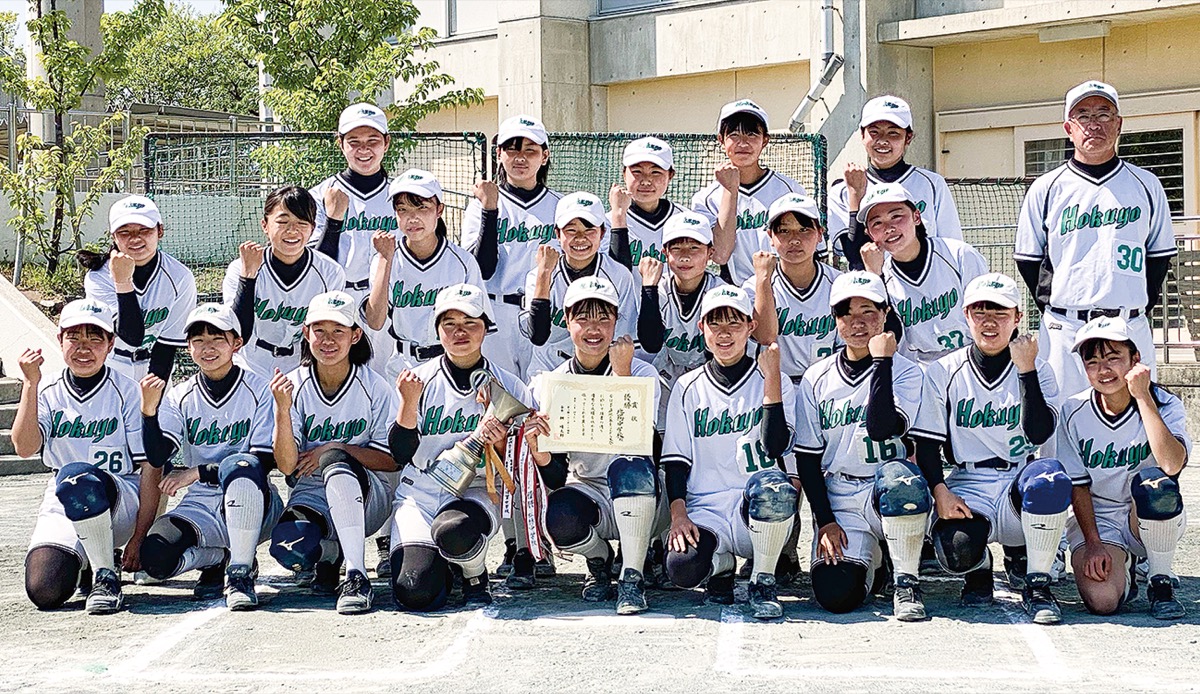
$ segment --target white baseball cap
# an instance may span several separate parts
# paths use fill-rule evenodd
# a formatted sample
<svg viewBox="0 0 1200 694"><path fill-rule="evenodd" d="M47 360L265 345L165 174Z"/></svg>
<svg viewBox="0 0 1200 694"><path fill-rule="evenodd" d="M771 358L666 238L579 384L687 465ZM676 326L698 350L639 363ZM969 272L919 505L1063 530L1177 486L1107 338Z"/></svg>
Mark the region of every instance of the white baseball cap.
<svg viewBox="0 0 1200 694"><path fill-rule="evenodd" d="M864 105L859 127L864 128L873 123L881 121L889 122L903 128L912 129L912 116L911 109L908 103L898 97L890 95L885 95L871 99Z"/></svg>
<svg viewBox="0 0 1200 694"><path fill-rule="evenodd" d="M186 319L185 330L198 323L203 323L211 325L222 331L231 331L240 334L240 324L232 309L228 306L217 303L203 303L194 308Z"/></svg>
<svg viewBox="0 0 1200 694"><path fill-rule="evenodd" d="M713 240L712 225L708 218L695 212L685 211L672 216L667 221L663 229L662 243L664 247L676 239L689 238L710 246Z"/></svg>
<svg viewBox="0 0 1200 694"><path fill-rule="evenodd" d="M665 170L671 170L673 166L673 150L669 144L663 140L653 137L644 137L631 142L624 148L622 158L622 166L627 167L640 163L651 163Z"/></svg>
<svg viewBox="0 0 1200 694"><path fill-rule="evenodd" d="M975 278L966 287L964 293L964 306L970 306L977 303L986 302L991 302L1006 308L1016 308L1020 306L1020 294L1018 286L1013 279L1002 273L989 273Z"/></svg>
<svg viewBox="0 0 1200 694"><path fill-rule="evenodd" d="M603 227L606 221L605 212L603 204L597 196L587 192L580 191L562 197L556 205L554 217L554 225L559 228L565 227L569 222L575 219L581 219L594 227Z"/></svg>
<svg viewBox="0 0 1200 694"><path fill-rule="evenodd" d="M842 302L854 297L861 297L878 304L887 302L888 296L882 278L872 273L864 271L850 271L840 275L834 280L830 293L830 306L833 307Z"/></svg>
<svg viewBox="0 0 1200 694"><path fill-rule="evenodd" d="M749 317L753 315L753 301L745 290L735 285L723 285L709 289L701 299L700 315L701 319L713 310L723 307L730 307Z"/></svg>
<svg viewBox="0 0 1200 694"><path fill-rule="evenodd" d="M443 196L443 189L440 183L432 173L421 169L411 168L394 178L389 185L389 197L393 198L399 193L410 193L425 198L435 198L441 203Z"/></svg>
<svg viewBox="0 0 1200 694"><path fill-rule="evenodd" d="M904 202L914 209L917 209L910 193L902 186L897 183L882 183L869 185L856 216L857 221L865 224L870 210L875 205L886 203Z"/></svg>
<svg viewBox="0 0 1200 694"><path fill-rule="evenodd" d="M619 295L614 285L607 278L596 276L589 276L577 279L568 286L564 300L564 308L568 309L578 303L588 299L598 299L619 308Z"/></svg>
<svg viewBox="0 0 1200 694"><path fill-rule="evenodd" d="M138 195L130 195L116 202L109 208L109 233L114 232L126 224L135 224L149 228L155 228L162 223L161 214L156 204L150 198Z"/></svg>
<svg viewBox="0 0 1200 694"><path fill-rule="evenodd" d="M452 310L457 310L471 318L485 317L489 323L494 322L490 313L490 307L486 295L479 287L465 283L460 283L445 287L438 293L434 307L433 319L435 325L442 314Z"/></svg>
<svg viewBox="0 0 1200 694"><path fill-rule="evenodd" d="M62 310L59 320L59 327L60 331L83 325L94 325L110 333L114 332L115 315L113 309L106 303L90 298L85 298L69 302Z"/></svg>
<svg viewBox="0 0 1200 694"><path fill-rule="evenodd" d="M1064 120L1069 120L1071 111L1079 102L1091 96L1100 96L1110 101L1119 112L1119 100L1117 90L1109 84L1095 80L1091 80L1077 85L1067 92L1065 100Z"/></svg>
<svg viewBox="0 0 1200 694"><path fill-rule="evenodd" d="M721 124L730 117L738 113L750 113L762 121L764 128L769 130L768 117L766 111L755 102L749 99L742 99L728 103L722 107L718 120L717 129L719 133Z"/></svg>
<svg viewBox="0 0 1200 694"><path fill-rule="evenodd" d="M347 327L355 327L357 323L357 304L352 296L342 291L332 291L319 294L312 299L309 304L304 324L308 326L324 320L332 321Z"/></svg>
<svg viewBox="0 0 1200 694"><path fill-rule="evenodd" d="M376 105L364 102L351 105L342 111L339 117L338 130L338 135L344 135L358 127L367 126L387 136L388 132L388 120L385 112Z"/></svg>
<svg viewBox="0 0 1200 694"><path fill-rule="evenodd" d="M497 136L497 143L502 145L512 139L521 137L529 139L539 145L545 146L548 142L548 137L546 129L540 120L532 116L526 115L519 115L508 118L500 124Z"/></svg>
<svg viewBox="0 0 1200 694"><path fill-rule="evenodd" d="M788 193L773 201L769 208L767 226L771 226L775 220L787 213L794 213L814 220L819 224L821 219L819 207L814 199L808 196L795 193Z"/></svg>
<svg viewBox="0 0 1200 694"><path fill-rule="evenodd" d="M1100 317L1090 321L1080 328L1076 335L1072 351L1078 352L1080 348L1086 341L1099 339L1119 342L1132 341L1132 334L1126 320L1120 317Z"/></svg>

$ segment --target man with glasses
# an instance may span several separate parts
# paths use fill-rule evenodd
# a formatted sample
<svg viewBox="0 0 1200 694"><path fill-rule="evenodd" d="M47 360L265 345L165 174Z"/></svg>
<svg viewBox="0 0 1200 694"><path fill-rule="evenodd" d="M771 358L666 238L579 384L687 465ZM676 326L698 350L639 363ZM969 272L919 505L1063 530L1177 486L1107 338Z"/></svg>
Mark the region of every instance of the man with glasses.
<svg viewBox="0 0 1200 694"><path fill-rule="evenodd" d="M1048 362L1059 380L1060 394L1068 397L1089 387L1080 360L1072 358L1071 350L1078 329L1093 318L1104 316L1125 318L1145 364L1155 369L1154 343L1147 312L1157 303L1170 261L1176 250L1166 193L1155 175L1116 156L1122 125L1117 91L1110 85L1092 80L1074 87L1066 95L1063 126L1075 150L1069 161L1038 178L1028 190L1018 224L1014 256L1022 276L1042 313L1038 356Z"/></svg>

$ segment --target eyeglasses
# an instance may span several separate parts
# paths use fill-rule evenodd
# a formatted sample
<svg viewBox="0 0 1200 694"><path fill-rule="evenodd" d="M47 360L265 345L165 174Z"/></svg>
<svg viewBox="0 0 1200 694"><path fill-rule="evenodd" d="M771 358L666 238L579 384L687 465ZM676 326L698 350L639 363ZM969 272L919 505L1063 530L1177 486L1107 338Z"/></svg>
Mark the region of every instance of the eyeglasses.
<svg viewBox="0 0 1200 694"><path fill-rule="evenodd" d="M1073 121L1082 126L1086 126L1092 123L1104 125L1109 123L1115 119L1118 115L1106 111L1093 114L1082 114L1069 118Z"/></svg>

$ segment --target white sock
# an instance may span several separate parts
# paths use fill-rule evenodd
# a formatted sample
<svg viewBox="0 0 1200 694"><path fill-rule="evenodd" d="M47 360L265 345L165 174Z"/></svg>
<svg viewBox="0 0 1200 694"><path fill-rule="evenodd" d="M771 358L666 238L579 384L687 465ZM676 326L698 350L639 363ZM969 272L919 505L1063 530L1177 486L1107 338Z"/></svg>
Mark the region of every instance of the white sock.
<svg viewBox="0 0 1200 694"><path fill-rule="evenodd" d="M905 574L918 577L921 552L927 524L927 516L923 514L916 515L892 516L882 516L881 521L889 552L893 563L895 575Z"/></svg>
<svg viewBox="0 0 1200 694"><path fill-rule="evenodd" d="M1147 552L1148 568L1148 575L1152 577L1158 575L1174 576L1171 569L1176 548L1184 529L1184 517L1181 513L1178 517L1165 520L1155 520L1137 519L1140 538Z"/></svg>
<svg viewBox="0 0 1200 694"><path fill-rule="evenodd" d="M606 557L611 549L607 542L599 537L593 527L586 538L578 544L570 547L561 547L562 550L569 553L581 555L586 558L601 558Z"/></svg>
<svg viewBox="0 0 1200 694"><path fill-rule="evenodd" d="M1060 513L1044 515L1022 511L1021 519L1027 554L1027 574L1038 573L1050 574L1065 529L1068 513L1065 509Z"/></svg>
<svg viewBox="0 0 1200 694"><path fill-rule="evenodd" d="M215 565L223 561L225 556L223 548L202 548L193 546L185 549L181 558L177 575L196 569L204 569Z"/></svg>
<svg viewBox="0 0 1200 694"><path fill-rule="evenodd" d="M245 478L236 478L229 483L224 495L225 518L229 537L230 564L236 566L252 566L261 531L264 511L264 502L263 493L252 480Z"/></svg>
<svg viewBox="0 0 1200 694"><path fill-rule="evenodd" d="M114 543L112 521L110 511L105 511L94 517L77 521L71 521L90 565L94 572L104 568L116 572L114 558Z"/></svg>
<svg viewBox="0 0 1200 694"><path fill-rule="evenodd" d="M716 575L733 571L736 566L736 560L733 554L728 552L718 552L714 553L712 561L712 575Z"/></svg>
<svg viewBox="0 0 1200 694"><path fill-rule="evenodd" d="M773 575L781 552L791 533L793 525L793 519L772 522L760 521L750 518L748 524L753 552L754 571L751 577L751 582L757 582L757 578L760 573Z"/></svg>
<svg viewBox="0 0 1200 694"><path fill-rule="evenodd" d="M459 565L462 569L464 578L472 578L486 573L486 544L474 557L465 560L457 559L449 560L453 563Z"/></svg>
<svg viewBox="0 0 1200 694"><path fill-rule="evenodd" d="M642 573L655 519L656 501L655 496L627 496L613 499L612 504L623 557L622 570L629 569Z"/></svg>
<svg viewBox="0 0 1200 694"><path fill-rule="evenodd" d="M328 476L324 481L331 519L343 552L347 573L354 569L366 576L365 561L365 529L363 493L358 479L355 475L338 473Z"/></svg>

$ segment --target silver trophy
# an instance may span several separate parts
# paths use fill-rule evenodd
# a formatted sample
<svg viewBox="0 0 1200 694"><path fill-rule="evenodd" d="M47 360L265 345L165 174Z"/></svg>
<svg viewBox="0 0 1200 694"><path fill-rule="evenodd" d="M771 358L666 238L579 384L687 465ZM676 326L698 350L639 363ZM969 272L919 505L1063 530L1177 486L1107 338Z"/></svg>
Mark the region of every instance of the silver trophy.
<svg viewBox="0 0 1200 694"><path fill-rule="evenodd" d="M425 472L449 492L459 497L471 486L477 474L477 468L485 453L483 441L474 432L440 455ZM471 382L475 390L486 388L491 402L483 416L492 415L503 423L511 425L518 423L531 411L506 390L493 375L481 369L472 373Z"/></svg>

